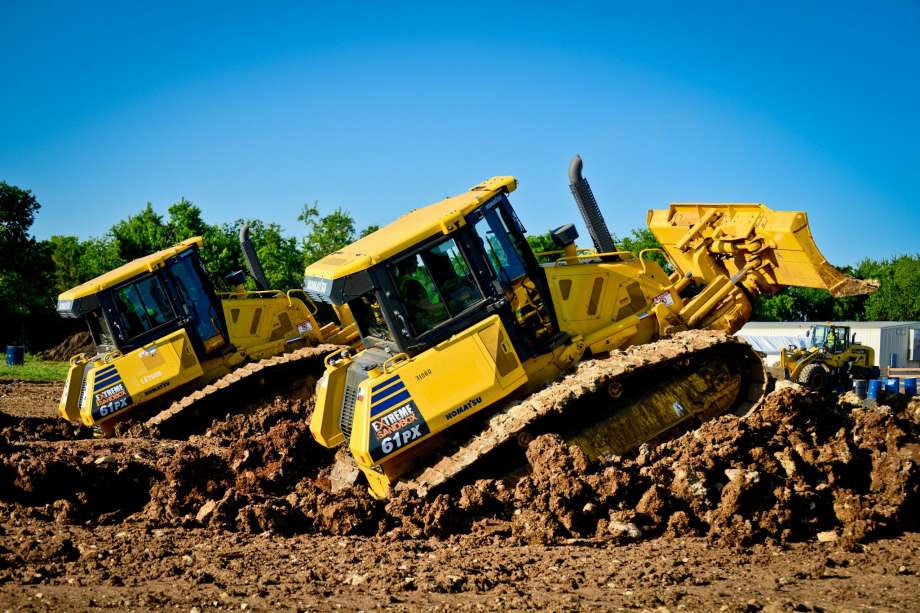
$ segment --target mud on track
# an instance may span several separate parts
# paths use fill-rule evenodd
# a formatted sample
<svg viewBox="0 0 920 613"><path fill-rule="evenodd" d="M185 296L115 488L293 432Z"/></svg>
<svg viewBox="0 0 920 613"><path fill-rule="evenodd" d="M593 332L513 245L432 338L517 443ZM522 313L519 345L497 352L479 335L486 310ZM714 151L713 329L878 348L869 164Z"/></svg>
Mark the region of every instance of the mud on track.
<svg viewBox="0 0 920 613"><path fill-rule="evenodd" d="M920 401L896 397L886 406L864 409L795 388L774 392L759 411L745 418L721 417L671 442L595 463L551 434L536 438L525 450L531 473L515 482L479 479L422 501L407 492L388 502L373 501L360 487L332 496L327 479L334 455L313 442L307 426L312 404L301 389L248 408L230 407L180 439L130 438L104 440L78 439L54 418L0 416L0 603L39 605L47 600L70 607L129 605L142 608L191 604L239 608L241 603L268 607L274 602L331 606L328 596L350 608L430 602L490 606L710 606L713 602L754 607L850 602L908 608L920 605L916 563Z"/></svg>

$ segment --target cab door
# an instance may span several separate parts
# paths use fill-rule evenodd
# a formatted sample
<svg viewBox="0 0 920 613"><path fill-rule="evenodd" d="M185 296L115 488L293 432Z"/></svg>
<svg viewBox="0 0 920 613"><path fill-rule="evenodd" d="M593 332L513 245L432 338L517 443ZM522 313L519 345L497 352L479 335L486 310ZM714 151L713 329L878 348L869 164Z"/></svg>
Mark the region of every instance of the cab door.
<svg viewBox="0 0 920 613"><path fill-rule="evenodd" d="M478 249L495 284L500 287L508 302L511 319L507 326L517 352L524 359L532 355L545 352L557 330L555 318L544 273L540 268L525 239L523 229L506 198L499 198L476 211L468 217Z"/></svg>
<svg viewBox="0 0 920 613"><path fill-rule="evenodd" d="M196 250L188 250L167 262L167 269L178 307L187 320L186 328L200 358L211 355L227 345L228 334L219 300L205 274Z"/></svg>

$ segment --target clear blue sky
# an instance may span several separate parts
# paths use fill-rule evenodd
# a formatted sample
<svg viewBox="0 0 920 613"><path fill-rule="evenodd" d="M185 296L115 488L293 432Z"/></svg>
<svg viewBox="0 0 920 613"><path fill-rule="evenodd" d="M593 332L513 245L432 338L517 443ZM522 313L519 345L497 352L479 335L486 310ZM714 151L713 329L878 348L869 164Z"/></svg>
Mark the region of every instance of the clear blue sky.
<svg viewBox="0 0 920 613"><path fill-rule="evenodd" d="M513 200L528 230L537 232L578 219L565 177L568 159L578 151L611 229L621 233L644 224L646 210L675 201L762 201L774 208L807 210L820 248L837 265L920 250L920 3L906 1L802 3L612 3L604 8L570 3L504 5L465 3L454 9L430 2L341 5L337 3L49 3L4 0L0 17L0 65L3 77L0 101L0 179L33 190L43 206L33 230L40 239L56 234L97 235L150 200L161 213L182 195L199 205L210 223L256 215L301 235L296 216L304 202L318 200L323 210L344 206L364 225L386 223L406 210L461 191L491 175L514 174L521 184Z"/></svg>

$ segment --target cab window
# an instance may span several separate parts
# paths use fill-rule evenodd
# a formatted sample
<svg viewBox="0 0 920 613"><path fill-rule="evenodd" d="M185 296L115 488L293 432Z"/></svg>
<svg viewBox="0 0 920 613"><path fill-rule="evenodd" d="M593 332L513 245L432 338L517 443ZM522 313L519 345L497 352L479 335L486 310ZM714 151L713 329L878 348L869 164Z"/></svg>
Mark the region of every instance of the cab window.
<svg viewBox="0 0 920 613"><path fill-rule="evenodd" d="M525 275L525 270L519 249L512 241L505 221L498 213L495 208L484 212L483 217L473 226L481 242L495 277L505 282L509 282Z"/></svg>
<svg viewBox="0 0 920 613"><path fill-rule="evenodd" d="M405 306L410 325L416 336L423 334L481 301L483 296L474 279L467 263L454 239L450 239L398 261L390 269L402 302Z"/></svg>
<svg viewBox="0 0 920 613"><path fill-rule="evenodd" d="M175 288L178 294L179 305L191 319L195 330L200 340L204 342L214 339L221 333L219 326L220 316L218 309L203 281L202 274L196 260L197 256L194 251L185 251L180 257L170 264L169 269L173 279Z"/></svg>
<svg viewBox="0 0 920 613"><path fill-rule="evenodd" d="M349 306L361 331L363 336L377 338L385 341L394 342L392 336L384 318L382 312L378 299L374 293L370 292L353 301L349 302Z"/></svg>
<svg viewBox="0 0 920 613"><path fill-rule="evenodd" d="M816 347L823 348L833 353L836 353L845 349L848 341L846 329L844 328L821 326L816 326L812 331L811 346Z"/></svg>
<svg viewBox="0 0 920 613"><path fill-rule="evenodd" d="M87 318L89 328L95 345L102 350L108 350L116 346L116 344L108 324L100 309L89 314Z"/></svg>
<svg viewBox="0 0 920 613"><path fill-rule="evenodd" d="M175 315L160 281L155 277L149 277L140 281L116 289L113 293L113 300L117 316L113 322L116 328L124 340L130 340L173 319Z"/></svg>

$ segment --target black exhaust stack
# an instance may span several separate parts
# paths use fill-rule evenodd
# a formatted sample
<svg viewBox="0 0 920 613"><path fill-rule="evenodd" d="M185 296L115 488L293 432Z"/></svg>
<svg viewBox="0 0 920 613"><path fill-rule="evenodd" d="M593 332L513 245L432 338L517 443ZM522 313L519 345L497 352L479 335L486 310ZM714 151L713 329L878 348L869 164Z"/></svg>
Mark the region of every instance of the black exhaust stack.
<svg viewBox="0 0 920 613"><path fill-rule="evenodd" d="M583 163L580 155L576 155L570 163L569 170L570 187L575 200L596 249L600 253L617 251L617 249L588 182L582 175L582 169Z"/></svg>
<svg viewBox="0 0 920 613"><path fill-rule="evenodd" d="M239 239L245 261L249 272L255 282L258 290L265 291L269 289L268 284L257 255L249 237L249 224L245 224L240 228Z"/></svg>

